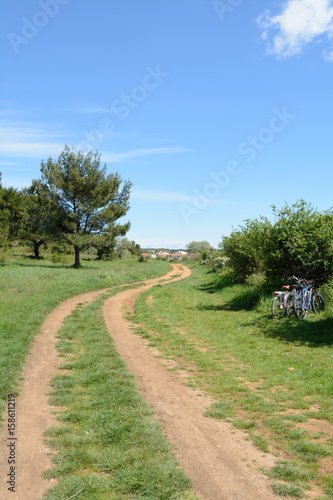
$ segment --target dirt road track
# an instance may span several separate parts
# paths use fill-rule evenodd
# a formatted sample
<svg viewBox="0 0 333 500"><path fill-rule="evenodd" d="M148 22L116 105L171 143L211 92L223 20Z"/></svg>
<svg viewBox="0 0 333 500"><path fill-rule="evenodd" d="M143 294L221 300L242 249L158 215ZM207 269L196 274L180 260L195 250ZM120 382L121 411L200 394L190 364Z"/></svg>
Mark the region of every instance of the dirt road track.
<svg viewBox="0 0 333 500"><path fill-rule="evenodd" d="M106 290L84 294L68 300L57 307L48 317L44 323L33 345L24 370L20 396L16 398L16 418L17 432L16 461L16 488L15 493L8 491L7 476L9 471L7 446L8 436L6 425L2 429L0 440L0 500L37 500L42 497L43 492L52 486L52 482L41 477L42 473L51 467L51 460L49 455L52 451L44 444L44 431L59 424L51 412L59 409L48 404L48 394L51 390L50 383L54 376L60 373L59 366L63 360L59 358L56 349L56 336L65 319L79 303L90 303Z"/></svg>
<svg viewBox="0 0 333 500"><path fill-rule="evenodd" d="M276 498L271 492L267 478L256 469L262 466L273 466L275 458L258 451L249 441L245 441L243 432L233 430L229 424L210 418L204 417L204 413L213 401L183 384L184 380L181 376L166 370L157 350L149 348L146 341L133 333L129 324L123 317L124 305L132 313L137 297L153 285L148 285L136 290L128 290L117 294L106 301L104 307L104 313L108 329L116 344L117 351L126 362L130 370L135 376L145 398L157 416L163 423L169 441L175 445L175 450L182 467L193 480L194 488L205 500L270 500ZM189 270L183 266L181 279L189 275Z"/></svg>
<svg viewBox="0 0 333 500"><path fill-rule="evenodd" d="M204 409L211 404L209 398L197 396L195 392L181 384L179 376L167 372L153 350L147 347L144 341L130 331L129 325L122 317L122 308L125 303L132 309L139 294L158 283L166 283L187 277L191 272L185 266L175 265L173 271L164 277L147 281L140 289L121 292L107 301L104 308L106 321L119 353L127 362L131 371L136 377L146 399L163 423L168 437L177 447L176 451L183 468L193 479L196 490L207 500L220 500L273 499L266 478L251 467L247 467L246 463L256 460L256 467L273 464L273 457L264 457L248 442L244 441L241 431L233 434L227 424L203 417ZM24 371L20 396L16 399L17 405L17 464L16 493L9 492L7 481L8 468L7 427L3 428L0 437L0 500L38 500L53 483L41 476L51 466L50 454L54 451L45 446L44 435L46 430L59 424L51 412L59 409L48 404L48 394L51 390L50 381L60 372L59 367L62 361L56 353L56 336L65 319L79 303L91 303L108 289L84 294L64 302L49 315L34 343Z"/></svg>

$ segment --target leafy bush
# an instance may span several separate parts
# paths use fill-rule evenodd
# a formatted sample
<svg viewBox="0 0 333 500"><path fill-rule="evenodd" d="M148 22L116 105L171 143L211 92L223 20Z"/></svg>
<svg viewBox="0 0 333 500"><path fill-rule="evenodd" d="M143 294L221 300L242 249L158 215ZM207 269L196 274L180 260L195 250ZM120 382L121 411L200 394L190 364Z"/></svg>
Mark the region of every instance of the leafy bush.
<svg viewBox="0 0 333 500"><path fill-rule="evenodd" d="M246 220L245 225L238 228L228 236L224 236L220 245L222 252L228 259L228 265L243 282L249 275L265 273L270 280L282 279L292 274L307 278L322 276L328 276L333 270L333 211L331 210L320 213L302 199L291 206L287 205L280 210L273 206L273 213L275 217L274 223L263 217L253 220Z"/></svg>
<svg viewBox="0 0 333 500"><path fill-rule="evenodd" d="M333 278L326 282L323 286L321 286L319 291L323 294L327 303L329 303L333 304Z"/></svg>
<svg viewBox="0 0 333 500"><path fill-rule="evenodd" d="M261 272L257 272L259 273L254 273L250 275L246 278L246 283L251 286L256 287L262 287L266 284L267 280L265 273Z"/></svg>

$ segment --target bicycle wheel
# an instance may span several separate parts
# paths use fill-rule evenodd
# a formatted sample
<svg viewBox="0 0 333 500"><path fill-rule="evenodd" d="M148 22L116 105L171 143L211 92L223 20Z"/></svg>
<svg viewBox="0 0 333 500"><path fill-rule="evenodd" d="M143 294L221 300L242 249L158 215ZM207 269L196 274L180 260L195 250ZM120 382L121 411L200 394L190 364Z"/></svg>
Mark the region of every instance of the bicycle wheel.
<svg viewBox="0 0 333 500"><path fill-rule="evenodd" d="M281 293L274 298L272 304L272 314L273 318L277 319L281 319L286 313L286 309L284 307L283 298L283 294Z"/></svg>
<svg viewBox="0 0 333 500"><path fill-rule="evenodd" d="M288 316L289 317L294 311L294 303L295 295L293 292L289 292L285 294L284 301L284 306L286 313Z"/></svg>
<svg viewBox="0 0 333 500"><path fill-rule="evenodd" d="M303 297L301 296L296 297L296 298L294 302L294 311L298 319L306 319L308 310L303 307Z"/></svg>
<svg viewBox="0 0 333 500"><path fill-rule="evenodd" d="M313 294L312 299L312 304L311 302L312 309L315 314L317 314L321 312L325 309L325 300L322 294L317 292Z"/></svg>

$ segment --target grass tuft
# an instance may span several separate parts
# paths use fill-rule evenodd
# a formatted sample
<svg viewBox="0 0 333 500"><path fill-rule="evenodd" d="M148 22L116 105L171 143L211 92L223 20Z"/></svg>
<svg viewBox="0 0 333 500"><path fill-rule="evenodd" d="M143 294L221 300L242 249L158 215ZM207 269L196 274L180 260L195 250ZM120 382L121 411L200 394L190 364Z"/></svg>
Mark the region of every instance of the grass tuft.
<svg viewBox="0 0 333 500"><path fill-rule="evenodd" d="M210 408L205 412L205 416L210 417L212 417L218 419L226 419L234 415L235 411L233 407L230 403L226 402L219 402L212 404Z"/></svg>
<svg viewBox="0 0 333 500"><path fill-rule="evenodd" d="M276 483L272 487L275 494L282 497L289 497L299 499L306 497L303 491L300 487L291 485Z"/></svg>

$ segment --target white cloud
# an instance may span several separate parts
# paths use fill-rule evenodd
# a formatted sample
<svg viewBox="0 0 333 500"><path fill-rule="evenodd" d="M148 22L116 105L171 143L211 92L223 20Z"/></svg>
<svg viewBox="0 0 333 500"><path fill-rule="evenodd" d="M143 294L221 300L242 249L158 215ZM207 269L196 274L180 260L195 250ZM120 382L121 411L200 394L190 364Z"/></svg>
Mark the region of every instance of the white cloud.
<svg viewBox="0 0 333 500"><path fill-rule="evenodd" d="M63 143L46 142L16 143L13 142L8 144L4 143L0 143L0 153L7 156L22 157L37 158L46 159L50 156L58 156L62 151L64 147Z"/></svg>
<svg viewBox="0 0 333 500"><path fill-rule="evenodd" d="M197 195L192 195L181 193L169 192L154 190L144 190L136 189L131 192L131 199L142 200L148 202L156 202L161 203L165 202L170 203L188 203L192 204ZM221 199L216 198L209 200L210 204L218 205L226 203Z"/></svg>
<svg viewBox="0 0 333 500"><path fill-rule="evenodd" d="M87 106L89 107L83 107L79 109L79 112L84 113L95 113L99 114L106 113L115 114L115 111L112 111L112 109L100 107L91 107Z"/></svg>
<svg viewBox="0 0 333 500"><path fill-rule="evenodd" d="M329 39L333 34L333 6L331 0L287 0L284 4L283 12L278 15L272 16L270 11L265 11L257 20L259 26L262 30L262 38L268 42L268 52L275 55L280 58L292 56L301 53L305 46L311 42L317 40L321 41L323 36L327 35ZM328 57L324 52L324 57L328 60L333 58L332 49L330 49Z"/></svg>
<svg viewBox="0 0 333 500"><path fill-rule="evenodd" d="M54 156L60 154L66 142L70 142L72 136L61 132L62 126L57 124L26 122L20 121L10 122L0 121L0 154L10 157L23 157L45 159L49 156Z"/></svg>
<svg viewBox="0 0 333 500"><path fill-rule="evenodd" d="M120 153L102 153L101 158L103 162L111 162L109 163L120 162L134 158L154 155L159 154L167 154L188 152L191 150L179 147L160 147L158 148L148 148L136 149Z"/></svg>
<svg viewBox="0 0 333 500"><path fill-rule="evenodd" d="M42 123L19 121L12 121L12 122L0 120L0 154L10 158L32 158L47 159L49 156L54 157L59 155L63 150L65 144L76 147L76 141L72 142L75 136L63 132L64 128L61 124L49 123ZM182 153L191 151L181 147L158 147L156 148L142 148L116 153L107 152L101 153L101 158L103 162L118 163L134 158L156 155Z"/></svg>
<svg viewBox="0 0 333 500"><path fill-rule="evenodd" d="M22 162L10 161L4 160L0 160L0 166L6 167L10 167L10 169L14 168L17 170L21 170L21 168L15 168L16 167L23 167L23 163Z"/></svg>

